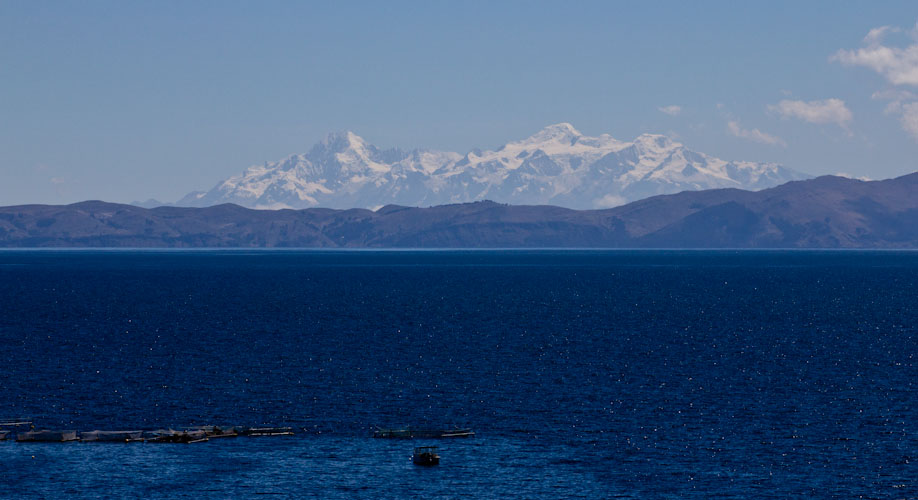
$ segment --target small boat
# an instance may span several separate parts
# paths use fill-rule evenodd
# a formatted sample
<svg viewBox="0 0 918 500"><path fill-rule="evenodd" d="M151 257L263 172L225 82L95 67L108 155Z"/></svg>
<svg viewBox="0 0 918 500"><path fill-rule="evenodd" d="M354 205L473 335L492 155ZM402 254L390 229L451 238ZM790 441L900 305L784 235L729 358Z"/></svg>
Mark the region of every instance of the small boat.
<svg viewBox="0 0 918 500"><path fill-rule="evenodd" d="M77 441L78 439L76 431L63 431L41 430L30 431L17 433L16 440L18 442L62 442Z"/></svg>
<svg viewBox="0 0 918 500"><path fill-rule="evenodd" d="M257 437L264 436L290 436L294 435L292 427L260 427L258 428L240 428L236 429L237 434L241 436Z"/></svg>
<svg viewBox="0 0 918 500"><path fill-rule="evenodd" d="M80 437L81 441L88 442L117 442L121 443L138 442L143 441L143 431L97 431L81 432Z"/></svg>
<svg viewBox="0 0 918 500"><path fill-rule="evenodd" d="M7 439L9 435L9 431L6 431L0 430L0 441L5 440Z"/></svg>
<svg viewBox="0 0 918 500"><path fill-rule="evenodd" d="M421 438L426 439L453 438L462 437L474 437L475 433L471 429L467 428L439 429L414 429L409 426L404 428L386 429L379 429L374 432L374 438L407 439Z"/></svg>
<svg viewBox="0 0 918 500"><path fill-rule="evenodd" d="M426 466L433 466L439 464L440 457L438 453L438 448L434 446L430 446L426 447L418 447L414 449L412 460L415 465Z"/></svg>

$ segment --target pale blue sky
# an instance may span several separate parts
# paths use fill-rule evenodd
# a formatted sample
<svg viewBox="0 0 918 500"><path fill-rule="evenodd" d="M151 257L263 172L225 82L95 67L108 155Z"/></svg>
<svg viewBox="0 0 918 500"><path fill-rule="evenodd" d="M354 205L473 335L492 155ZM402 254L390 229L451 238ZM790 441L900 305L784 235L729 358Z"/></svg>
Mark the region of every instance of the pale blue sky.
<svg viewBox="0 0 918 500"><path fill-rule="evenodd" d="M551 123L568 121L587 134L609 133L624 141L646 132L669 134L691 148L726 159L774 161L810 174L845 173L879 179L918 171L918 38L918 3L912 2L477 2L49 2L0 0L0 204L61 203L92 199L126 202L153 197L172 202L193 189L209 189L219 180L255 164L306 151L329 131L352 130L378 146L466 151L474 147L489 148L526 136ZM869 30L891 25L883 35L864 41ZM681 107L675 116L659 111L668 105Z"/></svg>

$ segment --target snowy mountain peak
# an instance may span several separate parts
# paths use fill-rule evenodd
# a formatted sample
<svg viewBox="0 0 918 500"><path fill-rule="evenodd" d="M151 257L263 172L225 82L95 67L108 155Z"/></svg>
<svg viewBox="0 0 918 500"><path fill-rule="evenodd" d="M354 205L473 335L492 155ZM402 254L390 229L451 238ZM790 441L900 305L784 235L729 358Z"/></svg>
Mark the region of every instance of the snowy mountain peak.
<svg viewBox="0 0 918 500"><path fill-rule="evenodd" d="M361 137L354 133L350 131L346 131L344 134L344 139L347 144L349 149L365 152L372 148L374 151L376 148L368 143Z"/></svg>
<svg viewBox="0 0 918 500"><path fill-rule="evenodd" d="M407 153L397 149L381 150L350 131L330 134L307 153L292 155L280 161L252 167L219 183L207 193L191 193L176 204L184 206L206 206L229 202L255 208L302 208L318 206L334 208L377 208L385 205L424 206L484 200L515 204L551 204L573 208L602 208L623 204L653 195L714 188L761 189L808 177L775 164L727 161L692 151L664 135L644 134L627 143L604 134L596 137L585 136L568 123L558 123L544 128L526 139L508 143L494 151L472 151L465 155L449 152L414 150Z"/></svg>
<svg viewBox="0 0 918 500"><path fill-rule="evenodd" d="M656 134L642 134L635 139L634 143L648 149L671 149L677 147L682 147L682 144L675 142L670 138L664 135Z"/></svg>
<svg viewBox="0 0 918 500"><path fill-rule="evenodd" d="M322 150L330 152L340 152L349 149L366 149L368 144L365 140L356 134L350 131L340 131L327 134L319 143L314 146L313 150Z"/></svg>
<svg viewBox="0 0 918 500"><path fill-rule="evenodd" d="M583 135L569 123L558 123L544 128L535 134L524 140L517 142L517 144L534 144L548 142L560 142L570 144Z"/></svg>

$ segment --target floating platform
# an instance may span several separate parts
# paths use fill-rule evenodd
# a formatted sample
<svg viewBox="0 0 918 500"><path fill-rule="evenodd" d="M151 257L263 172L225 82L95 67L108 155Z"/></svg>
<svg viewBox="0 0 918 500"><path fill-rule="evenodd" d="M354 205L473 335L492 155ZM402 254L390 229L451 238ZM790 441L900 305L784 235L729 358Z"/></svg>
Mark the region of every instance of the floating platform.
<svg viewBox="0 0 918 500"><path fill-rule="evenodd" d="M16 442L63 442L78 441L77 431L63 431L41 430L34 430L36 431L19 432L16 436Z"/></svg>
<svg viewBox="0 0 918 500"><path fill-rule="evenodd" d="M120 443L139 442L143 442L143 431L97 431L80 432L80 440L86 442L115 442Z"/></svg>
<svg viewBox="0 0 918 500"><path fill-rule="evenodd" d="M240 436L256 437L265 436L290 436L294 435L293 429L289 427L260 427L256 428L237 428L236 431Z"/></svg>
<svg viewBox="0 0 918 500"><path fill-rule="evenodd" d="M443 429L417 429L409 427L404 428L388 429L379 429L374 432L373 438L404 439L414 439L418 438L425 439L458 438L474 437L475 433L471 429L465 428Z"/></svg>
<svg viewBox="0 0 918 500"><path fill-rule="evenodd" d="M95 430L78 433L78 431L34 430L29 420L8 420L0 421L0 440L13 439L20 442L60 442L77 441L119 443L140 442L144 441L154 443L195 443L222 438L274 436L294 436L292 427L223 427L212 425L198 426L177 430L169 428L143 431L139 430L115 430L111 431ZM20 427L28 425L30 429L17 430L16 427Z"/></svg>
<svg viewBox="0 0 918 500"><path fill-rule="evenodd" d="M153 431L152 436L146 438L146 442L151 443L176 443L187 444L205 442L209 440L204 430L180 431L170 430Z"/></svg>
<svg viewBox="0 0 918 500"><path fill-rule="evenodd" d="M26 418L15 418L13 419L0 419L0 428L9 427L13 428L20 427L32 427L32 421Z"/></svg>
<svg viewBox="0 0 918 500"><path fill-rule="evenodd" d="M223 428L216 426L200 426L196 427L193 427L188 430L193 431L203 431L209 439L237 437L240 435L236 428L230 427Z"/></svg>

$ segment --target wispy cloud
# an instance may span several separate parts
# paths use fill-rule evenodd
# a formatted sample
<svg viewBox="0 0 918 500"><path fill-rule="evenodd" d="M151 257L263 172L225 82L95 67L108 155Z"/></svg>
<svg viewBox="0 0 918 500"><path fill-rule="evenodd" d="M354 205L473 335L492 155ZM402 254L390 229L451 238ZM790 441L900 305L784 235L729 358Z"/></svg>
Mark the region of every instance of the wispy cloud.
<svg viewBox="0 0 918 500"><path fill-rule="evenodd" d="M834 98L823 100L806 101L798 100L782 100L776 105L769 105L768 110L777 114L784 118L796 118L813 124L835 124L847 130L847 124L852 121L853 116L843 100Z"/></svg>
<svg viewBox="0 0 918 500"><path fill-rule="evenodd" d="M876 100L884 100L889 101L884 111L886 114L899 116L900 122L904 130L918 140L918 114L916 114L916 107L918 107L918 95L907 90L892 89L876 92L871 97Z"/></svg>
<svg viewBox="0 0 918 500"><path fill-rule="evenodd" d="M887 34L901 31L900 29L888 26L871 29L864 39L864 47L852 50L841 49L830 57L830 61L838 62L845 65L866 67L881 75L890 83L894 85L913 85L918 86L918 41L904 47L887 45L883 43ZM918 28L910 30L914 42Z"/></svg>
<svg viewBox="0 0 918 500"><path fill-rule="evenodd" d="M830 57L830 61L835 61L846 65L866 67L881 75L893 86L918 86L918 24L907 32L910 36L911 42L903 47L885 43L888 34L906 32L898 27L884 26L871 29L863 39L864 47L853 50L839 50ZM918 96L909 91L900 89L888 89L873 94L871 98L890 101L884 110L888 114L898 116L902 129L918 141Z"/></svg>
<svg viewBox="0 0 918 500"><path fill-rule="evenodd" d="M912 102L901 105L900 122L904 130L911 135L914 139L918 140L918 102Z"/></svg>
<svg viewBox="0 0 918 500"><path fill-rule="evenodd" d="M764 144L786 146L786 142L779 137L763 132L756 128L750 129L746 129L742 128L738 121L732 120L727 122L727 130L733 136L745 139Z"/></svg>
<svg viewBox="0 0 918 500"><path fill-rule="evenodd" d="M873 179L867 176L858 176L845 172L838 172L834 174L834 175L851 179L861 180L864 181L869 181L873 180Z"/></svg>
<svg viewBox="0 0 918 500"><path fill-rule="evenodd" d="M874 92L871 97L872 99L879 100L886 100L891 101L890 106L896 105L906 101L918 100L918 95L908 90L898 89L886 89L886 90Z"/></svg>
<svg viewBox="0 0 918 500"><path fill-rule="evenodd" d="M610 208L623 205L627 203L627 201L625 198L612 194L608 194L603 197L593 200L593 206L596 208Z"/></svg>
<svg viewBox="0 0 918 500"><path fill-rule="evenodd" d="M682 107L678 105L670 105L668 106L658 107L658 110L668 115L672 116L676 116L680 114L682 110Z"/></svg>
<svg viewBox="0 0 918 500"><path fill-rule="evenodd" d="M879 44L887 33L897 33L902 30L900 28L891 26L881 26L870 30L863 40L864 44L870 46L874 46Z"/></svg>

